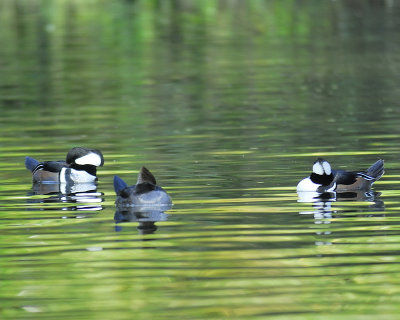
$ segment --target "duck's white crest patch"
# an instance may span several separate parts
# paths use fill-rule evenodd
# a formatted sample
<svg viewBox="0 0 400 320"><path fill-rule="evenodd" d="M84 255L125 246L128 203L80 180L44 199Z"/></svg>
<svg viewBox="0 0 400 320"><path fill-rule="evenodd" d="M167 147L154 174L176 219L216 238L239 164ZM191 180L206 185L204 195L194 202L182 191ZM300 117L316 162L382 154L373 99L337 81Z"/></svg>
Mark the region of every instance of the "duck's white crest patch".
<svg viewBox="0 0 400 320"><path fill-rule="evenodd" d="M91 152L90 153L81 157L76 159L75 162L76 164L81 165L89 165L100 166L101 164L101 158L98 154Z"/></svg>
<svg viewBox="0 0 400 320"><path fill-rule="evenodd" d="M330 175L332 173L330 164L326 161L323 161L322 165L323 167L323 171L324 169L325 174Z"/></svg>
<svg viewBox="0 0 400 320"><path fill-rule="evenodd" d="M319 175L323 175L324 173L324 169L320 162L315 162L317 163L314 163L312 171L314 171L312 172Z"/></svg>

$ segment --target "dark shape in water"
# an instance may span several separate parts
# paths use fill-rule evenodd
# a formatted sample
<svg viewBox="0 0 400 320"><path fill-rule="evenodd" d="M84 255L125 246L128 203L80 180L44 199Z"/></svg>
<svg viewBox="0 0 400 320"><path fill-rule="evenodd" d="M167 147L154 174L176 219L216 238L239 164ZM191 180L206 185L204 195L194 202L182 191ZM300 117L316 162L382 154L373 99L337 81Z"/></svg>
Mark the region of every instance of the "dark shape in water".
<svg viewBox="0 0 400 320"><path fill-rule="evenodd" d="M117 195L116 203L117 207L144 206L172 206L172 200L164 189L156 185L156 180L149 170L143 166L139 173L136 184L132 186L128 186L122 179L117 176L114 177L114 188Z"/></svg>

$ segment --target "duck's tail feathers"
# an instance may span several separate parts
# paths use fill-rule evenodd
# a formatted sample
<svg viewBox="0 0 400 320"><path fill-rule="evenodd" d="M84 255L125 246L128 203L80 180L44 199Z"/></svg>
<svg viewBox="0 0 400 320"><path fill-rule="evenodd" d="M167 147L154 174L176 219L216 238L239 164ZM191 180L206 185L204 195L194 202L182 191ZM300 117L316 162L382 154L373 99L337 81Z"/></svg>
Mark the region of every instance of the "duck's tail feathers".
<svg viewBox="0 0 400 320"><path fill-rule="evenodd" d="M114 189L117 195L121 190L126 189L127 185L122 179L117 176L114 176Z"/></svg>
<svg viewBox="0 0 400 320"><path fill-rule="evenodd" d="M142 166L140 171L138 177L136 184L147 183L151 184L156 185L156 180L152 173L146 168L147 167Z"/></svg>
<svg viewBox="0 0 400 320"><path fill-rule="evenodd" d="M365 173L370 179L367 180L371 180L376 181L380 179L384 173L384 160L381 159L377 161L367 169Z"/></svg>
<svg viewBox="0 0 400 320"><path fill-rule="evenodd" d="M40 163L35 159L28 156L25 159L25 167L32 172L34 172L37 167Z"/></svg>

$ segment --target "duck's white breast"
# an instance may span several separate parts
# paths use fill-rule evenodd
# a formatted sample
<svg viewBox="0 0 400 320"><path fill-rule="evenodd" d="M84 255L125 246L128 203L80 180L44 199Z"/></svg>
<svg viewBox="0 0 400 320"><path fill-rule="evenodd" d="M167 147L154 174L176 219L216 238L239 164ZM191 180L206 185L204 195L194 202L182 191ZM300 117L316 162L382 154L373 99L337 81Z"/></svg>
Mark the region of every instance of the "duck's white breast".
<svg viewBox="0 0 400 320"><path fill-rule="evenodd" d="M300 181L297 186L297 191L301 191L299 192L306 191L317 191L317 190L320 185L313 183L315 182L310 181L312 180L308 177Z"/></svg>
<svg viewBox="0 0 400 320"><path fill-rule="evenodd" d="M90 183L96 181L96 176L94 176L83 170L77 170L70 168L62 168L61 172L60 173L60 183L66 183L70 182L77 183ZM69 174L69 177L66 177L67 174Z"/></svg>

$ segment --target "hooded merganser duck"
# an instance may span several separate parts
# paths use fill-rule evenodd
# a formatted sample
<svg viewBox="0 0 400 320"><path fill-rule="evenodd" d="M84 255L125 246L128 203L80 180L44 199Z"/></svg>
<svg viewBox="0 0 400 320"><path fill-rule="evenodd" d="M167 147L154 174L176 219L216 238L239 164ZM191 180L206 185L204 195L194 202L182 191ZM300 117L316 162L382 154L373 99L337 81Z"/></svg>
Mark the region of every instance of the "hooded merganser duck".
<svg viewBox="0 0 400 320"><path fill-rule="evenodd" d="M114 188L117 195L116 205L120 207L133 206L170 206L172 203L171 199L164 189L156 185L156 180L150 171L146 167L141 167L136 184L132 186L128 186L122 179L117 176L114 177Z"/></svg>
<svg viewBox="0 0 400 320"><path fill-rule="evenodd" d="M102 153L98 150L94 149L89 149L81 147L73 147L68 153L66 157L66 161L48 161L40 162L30 157L26 157L25 162L26 168L32 172L33 183L90 183L97 180L96 173L96 168L103 165L104 161Z"/></svg>
<svg viewBox="0 0 400 320"><path fill-rule="evenodd" d="M329 162L319 157L314 163L312 172L310 176L300 181L297 186L297 192L309 191L313 191L321 193L334 191L339 192L361 190L369 190L374 182L380 179L384 172L384 160L378 160L365 171L361 172L355 171L332 170Z"/></svg>

